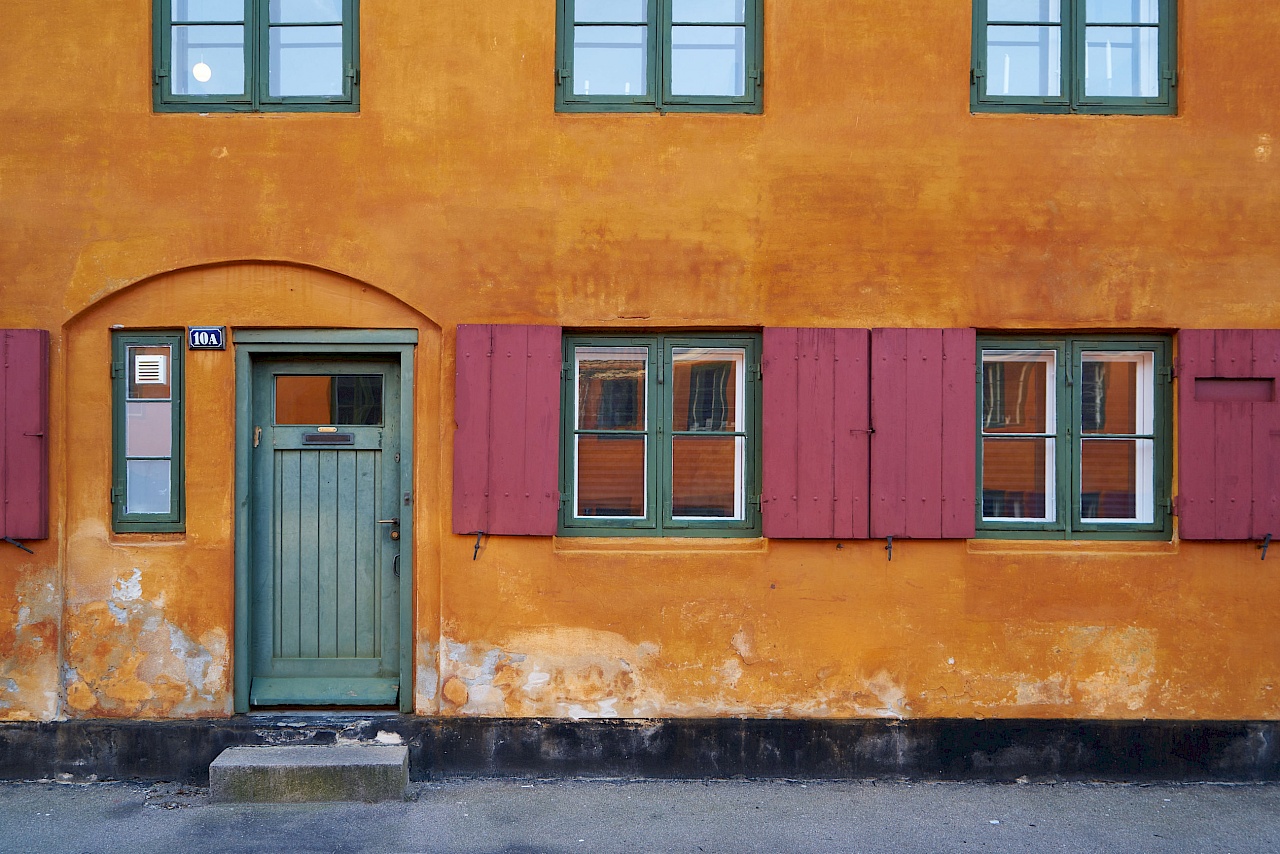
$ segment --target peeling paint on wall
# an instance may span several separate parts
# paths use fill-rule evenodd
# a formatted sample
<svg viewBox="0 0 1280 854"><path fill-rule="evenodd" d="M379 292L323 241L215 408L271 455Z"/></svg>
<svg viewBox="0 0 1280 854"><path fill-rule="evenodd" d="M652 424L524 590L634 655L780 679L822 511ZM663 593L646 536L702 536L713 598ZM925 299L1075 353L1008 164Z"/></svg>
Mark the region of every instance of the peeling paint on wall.
<svg viewBox="0 0 1280 854"><path fill-rule="evenodd" d="M228 713L228 634L220 627L210 628L195 639L166 617L162 599L144 599L141 569L135 568L113 581L110 600L72 605L67 615L68 667L66 671L67 703L72 710L87 715L138 717L185 717Z"/></svg>
<svg viewBox="0 0 1280 854"><path fill-rule="evenodd" d="M0 718L11 720L49 720L58 716L58 661L59 601L53 573L32 565L18 566L15 581L0 593Z"/></svg>

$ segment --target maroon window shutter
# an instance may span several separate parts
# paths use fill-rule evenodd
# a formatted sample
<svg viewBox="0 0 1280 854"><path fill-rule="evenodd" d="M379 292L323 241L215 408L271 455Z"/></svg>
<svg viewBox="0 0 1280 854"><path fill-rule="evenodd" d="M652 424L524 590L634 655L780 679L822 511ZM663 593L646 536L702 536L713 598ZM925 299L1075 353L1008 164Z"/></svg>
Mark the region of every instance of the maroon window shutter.
<svg viewBox="0 0 1280 854"><path fill-rule="evenodd" d="M4 437L0 448L0 536L16 539L44 539L48 537L48 435L49 334L46 330L11 329L0 331L0 429Z"/></svg>
<svg viewBox="0 0 1280 854"><path fill-rule="evenodd" d="M975 535L974 500L976 485L976 332L972 329L874 329L871 334L871 410L872 418L870 535L876 538L894 536L917 538L968 538Z"/></svg>
<svg viewBox="0 0 1280 854"><path fill-rule="evenodd" d="M822 329L766 328L763 337L763 534L772 538L864 538L868 535L869 433L869 332L864 329Z"/></svg>
<svg viewBox="0 0 1280 854"><path fill-rule="evenodd" d="M461 534L554 535L559 507L558 485L560 404L561 336L560 327L503 325L461 325L457 332L454 458L453 532Z"/></svg>
<svg viewBox="0 0 1280 854"><path fill-rule="evenodd" d="M1276 401L1276 385L1280 380L1280 330L1182 330L1178 335L1179 367L1179 536L1184 539L1260 539L1269 533L1280 537L1280 401Z"/></svg>

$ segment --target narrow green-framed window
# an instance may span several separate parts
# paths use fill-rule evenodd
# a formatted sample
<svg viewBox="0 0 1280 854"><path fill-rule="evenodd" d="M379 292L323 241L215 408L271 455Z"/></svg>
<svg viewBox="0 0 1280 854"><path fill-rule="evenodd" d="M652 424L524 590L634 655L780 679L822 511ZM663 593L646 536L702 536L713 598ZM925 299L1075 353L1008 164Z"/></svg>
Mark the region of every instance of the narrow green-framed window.
<svg viewBox="0 0 1280 854"><path fill-rule="evenodd" d="M1147 336L1120 338L1083 336L1057 339L979 338L978 421L979 490L977 527L979 535L1087 539L1166 539L1170 536L1171 420L1169 341Z"/></svg>
<svg viewBox="0 0 1280 854"><path fill-rule="evenodd" d="M181 332L118 332L112 337L112 361L113 441L111 494L113 527L116 532L161 531L184 531L183 444L183 336Z"/></svg>
<svg viewBox="0 0 1280 854"><path fill-rule="evenodd" d="M1176 111L1176 0L974 0L973 63L971 74L971 109L986 112L1095 113L1104 114L1170 114Z"/></svg>
<svg viewBox="0 0 1280 854"><path fill-rule="evenodd" d="M723 112L756 113L761 112L762 0L558 0L556 109L562 112Z"/></svg>
<svg viewBox="0 0 1280 854"><path fill-rule="evenodd" d="M154 0L154 103L156 111L354 111L358 109L358 0Z"/></svg>
<svg viewBox="0 0 1280 854"><path fill-rule="evenodd" d="M561 535L759 536L759 337L750 335L698 336L566 336L562 403L563 421Z"/></svg>

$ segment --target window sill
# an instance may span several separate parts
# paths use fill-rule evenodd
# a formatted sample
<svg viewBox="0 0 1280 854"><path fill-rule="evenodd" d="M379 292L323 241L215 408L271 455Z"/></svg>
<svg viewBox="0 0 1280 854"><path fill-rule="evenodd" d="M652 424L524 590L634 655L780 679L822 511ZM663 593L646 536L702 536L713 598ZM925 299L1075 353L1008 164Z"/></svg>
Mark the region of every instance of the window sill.
<svg viewBox="0 0 1280 854"><path fill-rule="evenodd" d="M1040 540L972 539L967 541L967 553L972 554L1062 554L1066 555L1093 554L1146 554L1159 555L1178 554L1180 544L1176 541L1158 540Z"/></svg>
<svg viewBox="0 0 1280 854"><path fill-rule="evenodd" d="M554 551L559 554L590 553L764 553L768 551L767 539L760 537L725 538L639 537L606 537L556 536L553 540Z"/></svg>
<svg viewBox="0 0 1280 854"><path fill-rule="evenodd" d="M185 542L187 536L185 530L175 532L113 532L108 539L110 543L120 545L162 545Z"/></svg>

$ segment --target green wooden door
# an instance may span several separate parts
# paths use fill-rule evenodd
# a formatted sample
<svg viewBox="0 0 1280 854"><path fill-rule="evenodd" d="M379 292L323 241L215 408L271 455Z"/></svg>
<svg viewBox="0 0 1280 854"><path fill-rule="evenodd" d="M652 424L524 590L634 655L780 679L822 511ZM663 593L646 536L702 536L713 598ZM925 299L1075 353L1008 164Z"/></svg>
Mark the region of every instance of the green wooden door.
<svg viewBox="0 0 1280 854"><path fill-rule="evenodd" d="M257 361L253 375L252 524L252 674L250 704L256 706L303 705L394 706L399 696L399 529L400 379L397 361Z"/></svg>

